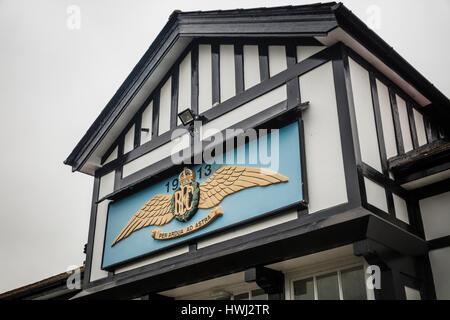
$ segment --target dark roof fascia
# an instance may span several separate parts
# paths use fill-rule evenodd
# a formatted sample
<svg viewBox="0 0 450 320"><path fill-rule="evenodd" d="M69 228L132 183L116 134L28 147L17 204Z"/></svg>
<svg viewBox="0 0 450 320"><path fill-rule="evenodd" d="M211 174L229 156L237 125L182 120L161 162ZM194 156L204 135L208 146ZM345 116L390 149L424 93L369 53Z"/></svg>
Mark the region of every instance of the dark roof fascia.
<svg viewBox="0 0 450 320"><path fill-rule="evenodd" d="M244 9L218 11L180 12L175 11L170 17L167 23L146 52L132 71L68 157L63 163L72 166L72 171L79 170L101 140L124 110L132 97L145 80L151 73L179 35L189 36L193 31L195 36L203 36L208 34L217 35L224 32L238 34L247 34L246 29L235 25L230 31L230 21L236 20L236 15L239 14L239 19L246 20L246 26L267 23L271 24L279 22L282 15L286 17L310 13L316 16L308 18L318 30L308 29L297 31L290 27L280 28L279 33L301 34L305 36L315 36L324 35L337 26L331 9L335 2L302 6L294 6L270 8ZM212 26L207 21L214 17L213 25L218 28L205 30L206 25ZM268 15L270 12L270 16L262 21L257 19ZM273 27L268 34L274 34ZM260 36L256 32L253 36Z"/></svg>
<svg viewBox="0 0 450 320"><path fill-rule="evenodd" d="M198 34L204 31L216 35L217 33L224 32L232 35L241 34L253 34L258 36L266 30L271 34L275 33L290 32L297 34L306 33L301 30L302 26L295 25L296 22L312 22L307 28L313 28L311 34L322 34L327 32L331 29L326 23L330 23L332 28L336 26L336 20L332 9L336 4L334 1L329 3L299 6L290 6L267 8L226 10L183 12L179 14L179 19L180 25L186 25L186 28L180 28L181 33L188 34L191 26L194 30L194 34ZM290 23L290 30L281 28L276 24L285 22ZM270 28L264 29L264 22ZM253 30L255 25L257 29Z"/></svg>
<svg viewBox="0 0 450 320"><path fill-rule="evenodd" d="M355 15L340 2L333 8L339 25L342 29L351 35L388 66L402 77L406 81L416 88L424 96L432 102L429 106L424 107L424 113L431 114L435 121L439 123L449 123L450 119L450 100L401 56L387 43L373 31L369 28Z"/></svg>
<svg viewBox="0 0 450 320"><path fill-rule="evenodd" d="M268 11L270 14L270 16L281 15L296 15L300 13L303 14L307 13L318 14L328 13L331 12L332 8L338 4L333 1L330 2L301 5L291 6L265 7L245 9L240 8L240 9L215 10L205 11L197 11L181 12L182 15L186 16L195 17L193 16L205 17L210 16L215 17L219 14L221 18L224 17L235 17L238 15L243 18L251 17L255 17L259 15L263 16L267 16Z"/></svg>

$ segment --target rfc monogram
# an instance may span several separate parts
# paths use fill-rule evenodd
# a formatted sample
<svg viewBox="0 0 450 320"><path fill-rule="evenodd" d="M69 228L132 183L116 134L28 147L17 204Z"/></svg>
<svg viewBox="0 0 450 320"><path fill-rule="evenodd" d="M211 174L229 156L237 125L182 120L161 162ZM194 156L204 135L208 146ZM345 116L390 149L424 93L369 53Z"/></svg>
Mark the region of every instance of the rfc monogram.
<svg viewBox="0 0 450 320"><path fill-rule="evenodd" d="M272 184L285 183L290 180L286 177L271 170L259 168L239 166L222 166L214 174L201 184L195 181L196 177L193 170L186 168L179 175L180 186L175 190L173 195L158 194L151 199L139 210L134 215L112 243L111 246L130 236L133 232L152 225L159 226L167 224L174 218L181 222L187 222L195 215L198 209L213 209L205 217L198 221L181 229L168 232L164 232L160 229L152 229L152 237L156 240L168 240L184 236L205 227L223 214L223 209L219 205L225 197L245 189L255 187L264 187Z"/></svg>
<svg viewBox="0 0 450 320"><path fill-rule="evenodd" d="M191 185L188 185L180 187L180 190L176 191L175 192L173 198L175 202L174 211L175 216L181 215L185 215L186 211L192 209L193 205L193 200L192 202L194 189Z"/></svg>
<svg viewBox="0 0 450 320"><path fill-rule="evenodd" d="M179 177L180 185L175 191L171 199L171 209L174 216L178 221L185 222L189 220L196 212L198 208L199 194L200 192L198 183L195 180L195 172L189 169L184 169Z"/></svg>

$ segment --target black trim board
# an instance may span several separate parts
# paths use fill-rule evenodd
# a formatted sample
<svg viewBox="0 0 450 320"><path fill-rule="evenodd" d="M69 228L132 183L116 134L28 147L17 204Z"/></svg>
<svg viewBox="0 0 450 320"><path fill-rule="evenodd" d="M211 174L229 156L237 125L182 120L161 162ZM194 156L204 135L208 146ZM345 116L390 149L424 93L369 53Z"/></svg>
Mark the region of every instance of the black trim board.
<svg viewBox="0 0 450 320"><path fill-rule="evenodd" d="M96 202L100 202L106 199L115 200L138 191L142 188L174 174L182 169L183 164L177 165L173 164L170 156L159 161L123 178L118 181L118 187L110 194L109 194ZM246 130L252 128L264 128L273 129L281 127L299 119L300 115L300 111L295 107L288 109L288 105L287 101L283 101L273 106L268 108L261 112L234 125L226 129L239 129ZM209 141L197 142L204 147L211 146ZM191 164L195 156L195 150L191 145ZM304 168L306 173L306 166L304 158L303 160ZM301 132L299 140L303 140ZM300 146L304 149L304 141ZM305 157L302 151L301 158ZM224 140L224 145L227 143ZM301 125L299 128L303 129ZM226 130L225 128L222 133Z"/></svg>
<svg viewBox="0 0 450 320"><path fill-rule="evenodd" d="M194 114L198 114L198 109L199 89L199 76L198 72L199 64L199 57L198 46L194 45L192 46L191 55L191 110L192 110Z"/></svg>
<svg viewBox="0 0 450 320"><path fill-rule="evenodd" d="M375 76L373 72L369 72L369 78L371 89L372 101L375 120L376 131L379 149L380 158L382 169L383 175L389 178L389 172L388 167L386 150L383 130L379 99L378 94L378 90ZM385 189L388 209L388 213L395 216L395 207L393 198L393 194L387 189Z"/></svg>
<svg viewBox="0 0 450 320"><path fill-rule="evenodd" d="M262 82L268 80L270 76L269 69L269 67L268 46L265 44L262 44L258 45L259 62L260 76L260 82Z"/></svg>
<svg viewBox="0 0 450 320"><path fill-rule="evenodd" d="M202 115L207 119L202 123L205 124L213 120L270 91L308 72L329 61L331 55L338 49L338 44L329 48L322 50L311 57L292 66L288 69L253 87L229 99L206 111ZM186 128L180 125L175 128L159 136L154 136L150 141L114 160L106 164L97 170L98 174L103 175L117 167L132 161L166 143L171 140L173 130L177 129ZM155 94L154 102L154 127L157 126L157 120L156 107L159 94Z"/></svg>
<svg viewBox="0 0 450 320"><path fill-rule="evenodd" d="M122 130L115 142L110 147L101 158L101 163L102 165L114 149L115 145L123 144L123 140L129 129L135 124L135 133L134 148L138 148L140 145L140 139L141 131L137 132L137 128L141 128L142 114L149 105L153 101L152 118L152 131L151 133L152 139L158 137L159 121L159 105L161 88L165 85L168 80L171 79L170 120L170 129L173 130L177 125L178 102L179 68L181 63L191 51L197 48L195 41L186 47L166 74L164 75L159 83L148 96L132 118L128 122ZM135 140L137 136L139 136L139 140Z"/></svg>
<svg viewBox="0 0 450 320"><path fill-rule="evenodd" d="M234 45L235 72L235 85L236 95L237 95L241 93L245 90L244 87L244 75L243 44L238 42Z"/></svg>
<svg viewBox="0 0 450 320"><path fill-rule="evenodd" d="M380 276L381 284L380 288L374 288L375 300L406 300L404 285L420 290L424 289L421 295L423 299L433 299L434 295L434 289L430 290L422 286L428 275L426 269L427 262L424 256L404 256L380 243L369 238L362 241L357 242L353 244L355 256L363 256L368 263L379 267L381 272Z"/></svg>
<svg viewBox="0 0 450 320"><path fill-rule="evenodd" d="M221 102L220 91L220 46L217 44L212 44L211 47L211 56L212 76L211 74L212 80L212 86L211 84L212 92L212 100L211 105L214 106L219 103Z"/></svg>
<svg viewBox="0 0 450 320"><path fill-rule="evenodd" d="M450 247L450 235L446 236L438 238L431 240L428 241L429 250L435 250L443 248Z"/></svg>
<svg viewBox="0 0 450 320"><path fill-rule="evenodd" d="M379 219L358 209L354 209L337 215L336 210L344 212L349 205L343 205L326 211L298 219L244 236L236 238L149 265L116 275L113 281L97 281L85 292L79 298L91 299L110 298L132 298L149 292L158 292L194 283L245 270L250 267L269 264L345 245L368 238L373 239L396 250L403 254L422 255L426 253L426 243ZM186 278L187 273L190 277Z"/></svg>
<svg viewBox="0 0 450 320"><path fill-rule="evenodd" d="M98 205L97 206L96 200L98 199L100 183L100 177L94 177L94 184L93 188L91 209L89 226L88 239L86 251L85 274L83 281L83 288L87 287L90 283L90 279L92 266L93 248L94 244L95 230L97 213L97 209Z"/></svg>
<svg viewBox="0 0 450 320"><path fill-rule="evenodd" d="M298 46L321 46L325 47L322 43L312 36L296 36L287 34L283 36L279 36L265 37L267 36L259 37L257 34L253 37L236 34L230 34L227 36L225 35L219 36L216 35L212 36L203 35L195 39L200 44L209 44L228 45L232 44L237 46L242 45L253 45L258 46L264 44L264 45L283 46L291 45Z"/></svg>
<svg viewBox="0 0 450 320"><path fill-rule="evenodd" d="M419 200L438 195L442 193L450 192L450 178L443 180L430 185L425 186L411 191L411 196L418 200Z"/></svg>
<svg viewBox="0 0 450 320"><path fill-rule="evenodd" d="M343 44L337 43L337 50L333 52L332 59L332 64L338 116L339 126L341 137L341 144L344 166L347 194L350 203L356 203L361 204L361 196L359 184L357 166L361 160L359 145L359 140L357 135L356 122L351 81L347 55Z"/></svg>

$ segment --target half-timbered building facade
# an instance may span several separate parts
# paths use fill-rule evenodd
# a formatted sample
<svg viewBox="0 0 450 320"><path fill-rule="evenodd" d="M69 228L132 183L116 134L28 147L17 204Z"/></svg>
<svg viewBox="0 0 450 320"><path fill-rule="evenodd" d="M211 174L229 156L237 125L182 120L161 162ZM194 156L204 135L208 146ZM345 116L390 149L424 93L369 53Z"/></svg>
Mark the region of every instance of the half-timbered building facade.
<svg viewBox="0 0 450 320"><path fill-rule="evenodd" d="M95 177L83 288L74 298L232 299L450 299L450 143L450 102L445 96L342 4L325 3L301 6L197 12L175 12L128 77L65 161L72 169ZM196 125L184 125L182 117L186 109ZM205 153L215 159L224 161L205 161ZM182 154L180 163L173 162L176 154ZM234 129L235 135L227 135L227 129ZM247 154L238 162L241 150Z"/></svg>

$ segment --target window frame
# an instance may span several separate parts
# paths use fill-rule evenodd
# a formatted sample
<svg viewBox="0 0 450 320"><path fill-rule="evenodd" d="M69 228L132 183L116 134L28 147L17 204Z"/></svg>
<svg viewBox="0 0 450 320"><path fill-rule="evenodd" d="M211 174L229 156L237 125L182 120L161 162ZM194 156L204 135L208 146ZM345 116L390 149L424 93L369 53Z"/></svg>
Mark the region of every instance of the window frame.
<svg viewBox="0 0 450 320"><path fill-rule="evenodd" d="M289 287L289 300L294 300L294 282L307 279L309 278L313 278L314 300L318 300L317 279L315 278L328 274L333 273L337 273L338 282L339 298L340 301L344 300L343 295L343 289L342 285L341 272L353 268L358 267L362 267L364 272L365 285L366 291L366 300L374 300L374 294L373 289L369 289L367 286L367 279L369 275L365 272L369 265L365 262L355 262L353 263L344 265L336 266L332 266L316 271L312 270L292 276L288 279Z"/></svg>
<svg viewBox="0 0 450 320"><path fill-rule="evenodd" d="M261 290L264 291L263 289L258 287L259 288L253 289L249 289L251 290L241 292L239 293L233 294L230 300L235 300L235 299L235 297L239 295L248 293L248 297L249 297L248 301L256 301L258 300L253 300L253 291ZM268 300L268 294L266 293L263 294L266 295L266 299L264 300ZM240 301L238 300L236 300L236 301ZM239 299L242 300L244 299Z"/></svg>

